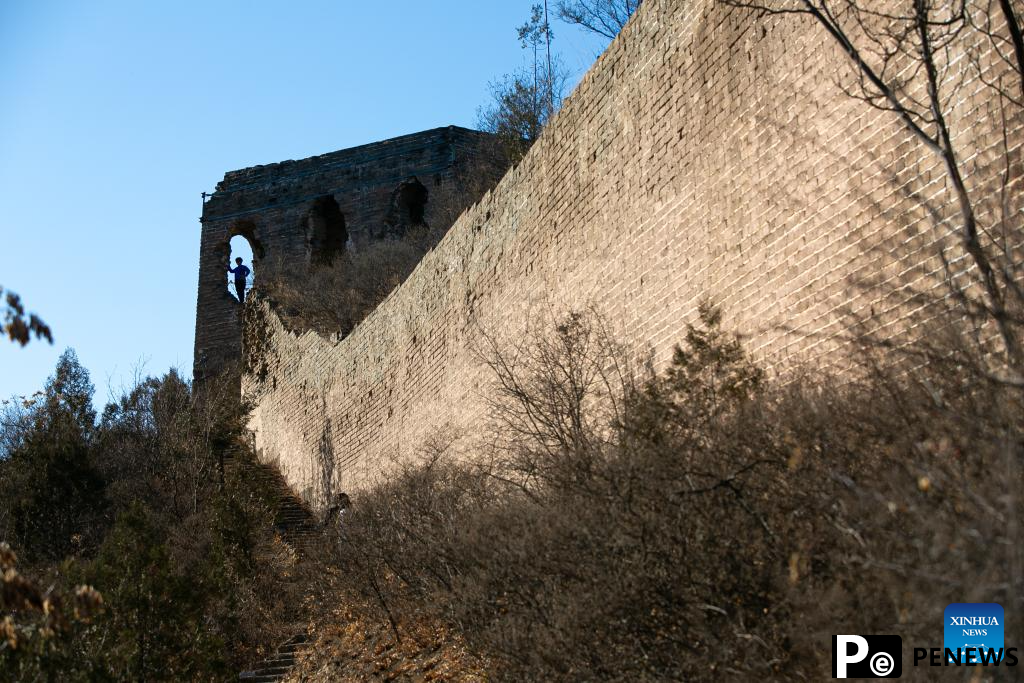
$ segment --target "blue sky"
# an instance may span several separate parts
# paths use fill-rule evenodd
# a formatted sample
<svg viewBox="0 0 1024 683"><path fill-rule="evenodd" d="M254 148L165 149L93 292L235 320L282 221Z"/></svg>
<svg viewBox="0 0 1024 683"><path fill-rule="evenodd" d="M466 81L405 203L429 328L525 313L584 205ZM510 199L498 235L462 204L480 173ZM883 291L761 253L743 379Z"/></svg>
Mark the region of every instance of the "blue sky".
<svg viewBox="0 0 1024 683"><path fill-rule="evenodd" d="M64 347L74 347L97 387L97 404L130 382L137 372L158 375L174 365L190 375L194 327L201 191L211 191L225 171L262 163L301 158L398 135L450 124L474 127L477 107L488 99L487 83L525 63L514 29L529 16L530 0L445 0L360 3L337 0L162 2L0 0L0 285L14 290L54 329L54 346L35 341L23 349L6 341L0 344L0 398L39 390ZM574 28L554 22L555 47L578 79L606 44Z"/></svg>

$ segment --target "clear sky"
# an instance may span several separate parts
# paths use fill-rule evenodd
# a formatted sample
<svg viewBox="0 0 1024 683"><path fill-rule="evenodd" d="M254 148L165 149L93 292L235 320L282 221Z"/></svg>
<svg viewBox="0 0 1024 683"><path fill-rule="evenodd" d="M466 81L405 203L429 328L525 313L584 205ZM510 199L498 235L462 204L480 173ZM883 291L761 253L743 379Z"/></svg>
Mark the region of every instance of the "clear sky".
<svg viewBox="0 0 1024 683"><path fill-rule="evenodd" d="M477 107L488 99L488 82L519 67L526 58L514 30L528 18L531 0L393 0L387 3L316 0L113 1L0 0L0 285L14 290L54 329L55 345L33 341L27 348L0 342L0 398L41 389L63 348L73 346L96 384L98 405L133 379L137 371L158 375L174 365L190 376L194 326L202 191L211 191L226 171L253 165L306 157L390 137L451 124L475 127ZM578 79L604 47L603 40L554 22L555 48Z"/></svg>

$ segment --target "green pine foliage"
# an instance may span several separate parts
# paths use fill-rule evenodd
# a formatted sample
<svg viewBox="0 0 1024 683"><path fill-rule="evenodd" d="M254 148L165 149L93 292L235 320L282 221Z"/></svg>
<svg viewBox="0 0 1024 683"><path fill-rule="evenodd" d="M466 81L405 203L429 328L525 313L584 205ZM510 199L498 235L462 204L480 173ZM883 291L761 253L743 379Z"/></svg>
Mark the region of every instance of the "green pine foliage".
<svg viewBox="0 0 1024 683"><path fill-rule="evenodd" d="M244 411L230 391L211 386L200 399L176 372L138 382L97 416L92 407L94 387L73 351L64 352L44 391L32 399L7 406L0 422L0 542L0 575L0 667L5 681L203 681L232 679L255 652L275 642L279 635L267 622L276 622L283 552L272 536L270 493L224 468L224 458L250 458L243 435Z"/></svg>

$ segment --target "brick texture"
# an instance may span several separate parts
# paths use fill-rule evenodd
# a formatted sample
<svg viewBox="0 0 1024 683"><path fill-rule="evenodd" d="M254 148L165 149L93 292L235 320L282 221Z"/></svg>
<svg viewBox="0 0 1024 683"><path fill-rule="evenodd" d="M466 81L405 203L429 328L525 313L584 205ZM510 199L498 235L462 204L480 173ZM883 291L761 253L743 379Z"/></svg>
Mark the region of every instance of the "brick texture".
<svg viewBox="0 0 1024 683"><path fill-rule="evenodd" d="M848 73L845 56L815 23L793 17L756 21L749 13L707 0L649 0L589 72L527 157L479 202L467 210L412 275L349 336L340 342L291 331L267 308L253 310L255 370L243 377L243 391L255 404L251 423L262 459L277 462L290 484L314 504L327 491L355 491L396 457L407 457L439 429L447 427L471 434L479 429L489 379L471 351L482 327L515 336L540 311L592 305L604 313L638 354L651 350L656 365L663 365L705 296L722 305L728 326L741 332L755 357L775 369L797 360L825 363L842 352L841 336L850 314L870 315L880 325L898 329L912 312L911 288L934 287L936 247L946 243L955 211L938 163L892 116L847 97L836 83ZM1005 158L998 100L982 83L967 77L951 106L951 126L982 214L997 193ZM1013 187L1019 187L1020 117L1007 120ZM1001 68L980 43L980 53L997 70ZM1016 191L1009 215L1021 215Z"/></svg>

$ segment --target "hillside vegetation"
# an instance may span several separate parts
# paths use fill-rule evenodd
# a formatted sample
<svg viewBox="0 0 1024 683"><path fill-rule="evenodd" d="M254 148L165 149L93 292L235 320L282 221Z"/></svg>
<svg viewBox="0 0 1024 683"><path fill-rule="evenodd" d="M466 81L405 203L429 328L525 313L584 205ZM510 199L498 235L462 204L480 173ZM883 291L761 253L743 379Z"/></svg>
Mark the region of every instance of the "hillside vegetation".
<svg viewBox="0 0 1024 683"><path fill-rule="evenodd" d="M201 402L177 373L142 380L96 416L92 408L93 386L73 352L65 352L44 391L25 402L6 404L0 425L0 560L0 679L7 681L205 681L234 679L241 667L282 637L292 585L285 579L295 562L273 533L269 493L243 475L237 463L248 456L242 428L244 413L227 386L209 386Z"/></svg>
<svg viewBox="0 0 1024 683"><path fill-rule="evenodd" d="M405 680L402 668L386 662L355 675L345 664L360 662L370 648L386 660L401 652L433 653L447 673L424 679L513 681L820 680L829 676L832 633L900 633L906 646L940 647L944 607L953 602L999 602L1009 615L1021 609L1022 389L980 370L977 353L962 321L934 328L924 343L895 351L864 337L859 355L862 366L837 378L816 371L771 382L721 326L720 312L706 305L663 374L631 366L599 317L576 313L521 343L488 342L481 352L495 379L490 429L482 435L441 433L417 463L406 463L353 503L329 547L340 578L329 604L342 605L346 614L321 615L320 641L299 680ZM1020 624L1009 622L1006 643L1020 642ZM905 660L905 676L924 676Z"/></svg>
<svg viewBox="0 0 1024 683"><path fill-rule="evenodd" d="M908 644L936 646L944 607L951 602L999 602L1011 614L1021 609L1021 511L1022 387L988 372L962 321L935 326L924 342L894 350L865 337L860 344L861 367L837 378L817 371L772 380L748 358L713 306L704 306L662 374L632 362L599 316L576 312L514 342L485 336L478 354L494 378L487 430L471 435L441 430L415 461L398 464L326 528L313 569L297 570L294 555L273 533L271 496L237 466L248 457L242 407L213 385L203 401L174 373L141 381L96 417L91 408L92 385L72 352L64 355L44 392L23 404L6 406L0 437L0 530L4 539L0 666L9 680L228 680L302 626L316 641L293 680L818 680L830 669L830 637L834 632L900 633ZM1005 642L1019 642L1021 626L1010 621Z"/></svg>

